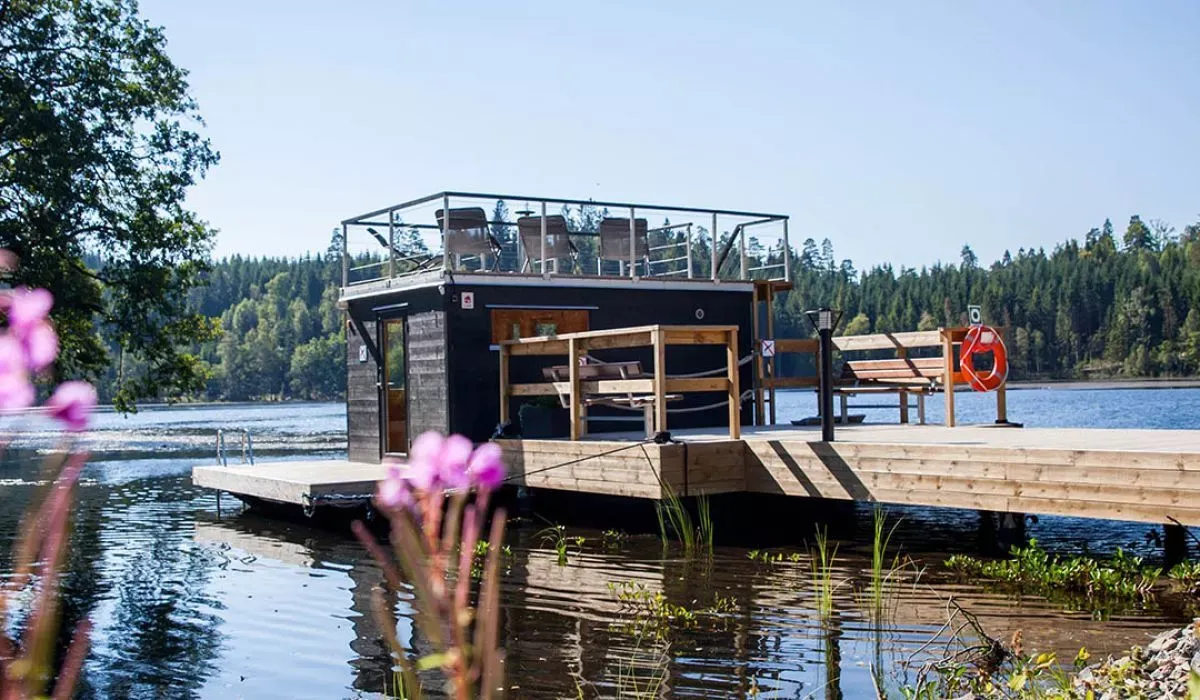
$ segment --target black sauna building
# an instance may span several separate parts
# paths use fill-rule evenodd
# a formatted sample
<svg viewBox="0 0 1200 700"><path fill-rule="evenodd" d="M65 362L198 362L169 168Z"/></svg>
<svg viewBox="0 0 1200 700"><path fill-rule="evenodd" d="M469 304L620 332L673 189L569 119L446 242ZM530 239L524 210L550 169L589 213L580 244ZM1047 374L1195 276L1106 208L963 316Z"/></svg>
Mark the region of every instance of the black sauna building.
<svg viewBox="0 0 1200 700"><path fill-rule="evenodd" d="M339 301L347 313L348 439L350 460L376 462L385 454L405 454L413 437L427 430L462 433L479 442L492 436L499 418L499 343L510 339L646 325L738 325L741 387L751 387L755 281L785 279L790 265L786 216L735 211L453 192L445 192L354 217L342 222L343 280ZM721 426L728 420L723 393L691 395L670 404L672 428ZM723 348L697 346L669 348L666 369L672 375L701 373L725 366ZM589 412L588 433L638 430L637 415L604 408ZM511 381L540 381L546 358L514 357L510 366ZM596 361L652 361L649 350L594 351ZM540 403L541 410L566 411L530 397L511 397L510 416L520 416L521 403Z"/></svg>

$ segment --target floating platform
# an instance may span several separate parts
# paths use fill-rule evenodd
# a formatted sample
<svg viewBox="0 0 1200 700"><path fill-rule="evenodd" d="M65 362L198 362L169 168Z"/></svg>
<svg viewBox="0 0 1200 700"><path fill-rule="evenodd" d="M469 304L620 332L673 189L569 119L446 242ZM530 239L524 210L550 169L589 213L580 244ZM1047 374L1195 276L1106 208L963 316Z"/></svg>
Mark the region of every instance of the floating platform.
<svg viewBox="0 0 1200 700"><path fill-rule="evenodd" d="M656 444L635 433L602 434L579 440L500 440L511 483L536 488L662 500L670 492L683 496L746 492L844 500L1110 519L1165 524L1173 518L1188 526L1200 526L1200 430L1006 429L990 426L838 425L836 443L822 443L819 429L802 427L746 427L739 439L730 439L725 429L674 431L675 444ZM338 461L313 461L197 468L192 475L196 484L241 496L300 505L318 504L344 496L369 494L385 470L381 465Z"/></svg>

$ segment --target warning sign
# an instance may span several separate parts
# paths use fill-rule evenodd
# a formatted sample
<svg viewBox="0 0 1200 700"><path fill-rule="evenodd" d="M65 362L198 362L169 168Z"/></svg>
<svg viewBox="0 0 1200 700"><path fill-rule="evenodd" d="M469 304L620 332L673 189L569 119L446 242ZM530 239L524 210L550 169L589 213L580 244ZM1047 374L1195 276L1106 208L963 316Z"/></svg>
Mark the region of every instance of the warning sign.
<svg viewBox="0 0 1200 700"><path fill-rule="evenodd" d="M970 325L982 325L982 319L981 306L975 305L968 305L968 319Z"/></svg>
<svg viewBox="0 0 1200 700"><path fill-rule="evenodd" d="M773 357L775 354L775 340L771 339L765 339L761 341L761 353L763 357Z"/></svg>
<svg viewBox="0 0 1200 700"><path fill-rule="evenodd" d="M461 293L461 305L462 309L467 310L475 309L475 293L472 291L465 291Z"/></svg>

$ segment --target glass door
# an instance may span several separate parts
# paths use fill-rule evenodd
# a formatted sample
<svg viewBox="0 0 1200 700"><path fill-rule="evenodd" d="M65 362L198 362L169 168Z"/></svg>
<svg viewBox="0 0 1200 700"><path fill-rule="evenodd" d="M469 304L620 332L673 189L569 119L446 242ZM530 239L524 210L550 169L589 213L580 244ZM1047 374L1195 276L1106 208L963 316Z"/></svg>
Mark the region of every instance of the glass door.
<svg viewBox="0 0 1200 700"><path fill-rule="evenodd" d="M406 384L406 347L404 318L387 320L383 322L384 353L383 386L385 413L385 452L391 454L407 454L408 446Z"/></svg>

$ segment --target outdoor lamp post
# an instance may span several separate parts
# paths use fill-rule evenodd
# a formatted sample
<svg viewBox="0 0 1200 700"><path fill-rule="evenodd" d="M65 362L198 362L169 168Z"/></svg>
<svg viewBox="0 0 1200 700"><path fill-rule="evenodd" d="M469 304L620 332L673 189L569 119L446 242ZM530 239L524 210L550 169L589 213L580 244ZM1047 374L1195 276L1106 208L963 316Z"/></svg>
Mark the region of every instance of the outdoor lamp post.
<svg viewBox="0 0 1200 700"><path fill-rule="evenodd" d="M826 442L834 441L832 347L832 334L841 317L841 312L825 308L807 311L806 315L818 334L819 340L819 407L822 430L822 440Z"/></svg>

